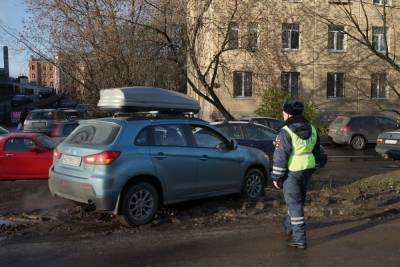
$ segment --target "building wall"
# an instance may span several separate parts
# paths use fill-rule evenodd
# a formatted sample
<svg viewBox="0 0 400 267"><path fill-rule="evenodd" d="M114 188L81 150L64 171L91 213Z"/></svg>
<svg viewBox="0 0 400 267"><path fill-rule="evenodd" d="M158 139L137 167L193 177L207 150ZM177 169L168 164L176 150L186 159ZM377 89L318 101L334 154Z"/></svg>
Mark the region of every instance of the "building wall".
<svg viewBox="0 0 400 267"><path fill-rule="evenodd" d="M389 91L386 99L371 99L371 73L385 73L391 86L398 88L398 73L359 43L345 35L345 50L340 52L332 52L327 49L328 39L328 24L318 15L323 15L335 24L343 25L350 34L354 33L343 14L340 5L331 4L330 1L305 0L301 1L260 1L240 1L236 14L232 16L234 8L231 1L214 1L212 8L205 14L205 18L214 21L204 31L199 40L197 53L201 67L206 68L213 57L219 50L222 38L221 29L227 29L229 21L239 22L240 48L224 52L218 75L218 83L220 87L215 90L226 108L237 117L253 115L259 104L264 90L281 89L281 73L291 71L300 72L300 96L313 101L323 113L333 115L338 113L357 112L362 113L379 112L382 108L387 109L396 108L400 103L399 98L393 91ZM253 73L253 93L251 97L233 97L233 71L249 71ZM300 44L298 50L288 50L282 49L282 23L298 23L300 27ZM344 97L332 98L327 98L327 75L331 72L345 73ZM395 38L398 34L395 28L390 25L400 25L400 8L388 8L386 12L390 12L389 26L389 51L398 53L400 48L396 45ZM252 53L243 48L247 37L247 26L249 22L256 22L259 26L258 49ZM382 21L376 8L372 5L366 5L370 32L372 26L382 26ZM201 100L202 110L201 115L206 119L220 116L213 106ZM351 8L354 15L361 23L360 27L367 28L361 7L357 1L353 1ZM189 59L188 73L189 78L200 84ZM198 4L192 3L189 14L192 18L199 14ZM198 98L189 85L189 94ZM195 20L188 19L189 29ZM393 6L397 6L398 1L392 0Z"/></svg>
<svg viewBox="0 0 400 267"><path fill-rule="evenodd" d="M29 59L29 69L28 73L29 73L28 77L29 81L30 82L39 86L43 86L51 88L56 88L56 67L51 63L47 61L41 59L37 59L31 56Z"/></svg>

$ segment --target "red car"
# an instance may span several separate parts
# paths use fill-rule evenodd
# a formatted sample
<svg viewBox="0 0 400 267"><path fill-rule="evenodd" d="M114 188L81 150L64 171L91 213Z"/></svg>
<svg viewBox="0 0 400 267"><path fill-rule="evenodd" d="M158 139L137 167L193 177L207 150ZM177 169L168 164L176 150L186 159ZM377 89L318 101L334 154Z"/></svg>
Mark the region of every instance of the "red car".
<svg viewBox="0 0 400 267"><path fill-rule="evenodd" d="M48 178L48 172L51 165L52 164L53 150L55 146L52 139L42 134L32 133L10 133L0 137L0 179L20 179L43 178Z"/></svg>

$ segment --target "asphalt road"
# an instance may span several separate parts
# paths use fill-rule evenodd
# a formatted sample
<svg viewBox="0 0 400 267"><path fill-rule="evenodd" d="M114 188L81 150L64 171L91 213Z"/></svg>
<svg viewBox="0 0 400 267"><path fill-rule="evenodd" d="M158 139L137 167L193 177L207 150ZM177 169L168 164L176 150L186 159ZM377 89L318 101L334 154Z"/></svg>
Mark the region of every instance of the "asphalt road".
<svg viewBox="0 0 400 267"><path fill-rule="evenodd" d="M399 244L400 222L400 217L396 216L386 219L366 219L350 222L337 222L333 224L311 224L308 232L309 240L309 247L305 251L286 247L284 238L280 232L281 228L278 224L257 225L233 228L220 228L165 232L151 231L144 235L138 235L134 233L114 234L91 238L48 240L45 237L41 240L5 243L0 249L0 266L364 266L400 266L400 248Z"/></svg>

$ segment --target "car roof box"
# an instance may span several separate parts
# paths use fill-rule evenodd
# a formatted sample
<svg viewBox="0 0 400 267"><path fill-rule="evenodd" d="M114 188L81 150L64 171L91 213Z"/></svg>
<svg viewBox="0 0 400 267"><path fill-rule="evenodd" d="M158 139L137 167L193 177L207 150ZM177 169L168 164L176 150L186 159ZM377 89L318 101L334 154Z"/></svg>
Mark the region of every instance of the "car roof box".
<svg viewBox="0 0 400 267"><path fill-rule="evenodd" d="M155 111L163 113L198 113L200 109L199 103L192 98L184 94L175 91L158 88L148 87L123 87L125 88L104 89L100 91L100 98L98 103L98 107L107 110L127 112L146 112Z"/></svg>

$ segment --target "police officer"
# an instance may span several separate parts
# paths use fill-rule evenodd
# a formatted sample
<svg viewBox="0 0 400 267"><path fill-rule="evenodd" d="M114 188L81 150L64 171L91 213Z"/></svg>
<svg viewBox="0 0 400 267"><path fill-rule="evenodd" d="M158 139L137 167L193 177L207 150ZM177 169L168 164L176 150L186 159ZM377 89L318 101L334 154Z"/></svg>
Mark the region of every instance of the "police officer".
<svg viewBox="0 0 400 267"><path fill-rule="evenodd" d="M286 100L283 105L283 116L286 123L277 136L275 144L275 150L273 158L273 166L272 179L275 188L280 189L283 187L284 198L288 209L288 215L284 218L283 222L286 234L292 238L288 243L289 246L302 249L306 249L306 238L304 214L303 208L305 200L308 181L315 169L317 163L324 165L321 154L318 134L316 130L303 116L304 105L300 101L294 100Z"/></svg>

